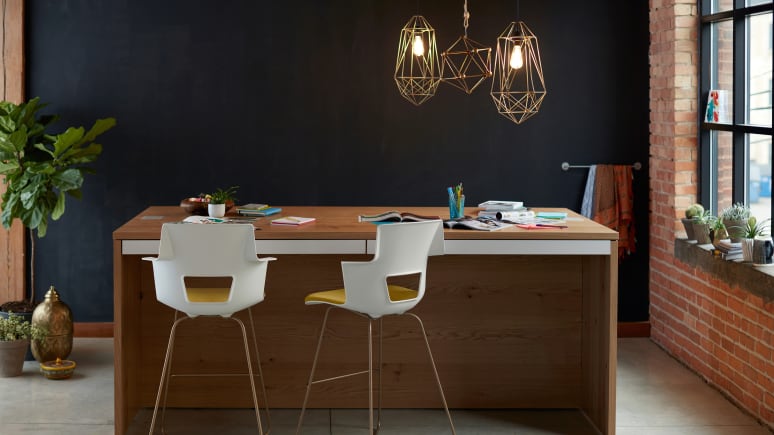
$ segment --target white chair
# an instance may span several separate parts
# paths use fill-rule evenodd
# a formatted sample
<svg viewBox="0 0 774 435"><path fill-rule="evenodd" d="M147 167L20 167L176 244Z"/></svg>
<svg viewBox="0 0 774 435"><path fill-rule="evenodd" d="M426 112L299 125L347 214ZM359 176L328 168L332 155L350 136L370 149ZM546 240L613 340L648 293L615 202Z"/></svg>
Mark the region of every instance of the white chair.
<svg viewBox="0 0 774 435"><path fill-rule="evenodd" d="M263 397L266 402L267 427L270 427L269 410L258 351L252 314L250 307L264 300L264 291L268 262L275 258L257 258L255 247L254 228L252 224L200 224L166 223L162 227L158 258L148 257L142 259L152 261L157 300L175 310L175 319L171 329L149 433L153 434L162 392L164 396L162 408L161 427L164 432L164 414L171 371L169 367L172 358L176 328L184 320L204 316L218 316L234 320L240 326L244 343L248 372L259 432L264 433L256 392L249 347L244 323L231 315L247 308L253 339ZM231 286L227 288L194 288L186 286L186 279L197 277L227 277L231 279ZM178 318L178 311L186 314ZM189 374L173 376L198 376Z"/></svg>
<svg viewBox="0 0 774 435"><path fill-rule="evenodd" d="M407 314L418 321L425 343L445 411L453 434L455 431L423 324L418 316L407 311L416 306L424 296L426 283L426 274L428 255L443 255L443 236L442 221L434 221L386 224L379 225L377 229L375 256L368 262L341 262L344 288L312 293L305 298L306 305L324 304L328 305L324 315L296 433L300 434L306 407L312 385L355 375L368 374L369 409L369 434L374 434L373 399L373 357L372 330L373 322L377 319L379 330L379 359L378 363L379 379L378 413L376 427L377 432L380 425L381 408L382 328L382 316ZM330 310L336 306L368 318L368 369L324 379L315 380L314 375ZM417 290L389 284L387 278L418 274Z"/></svg>

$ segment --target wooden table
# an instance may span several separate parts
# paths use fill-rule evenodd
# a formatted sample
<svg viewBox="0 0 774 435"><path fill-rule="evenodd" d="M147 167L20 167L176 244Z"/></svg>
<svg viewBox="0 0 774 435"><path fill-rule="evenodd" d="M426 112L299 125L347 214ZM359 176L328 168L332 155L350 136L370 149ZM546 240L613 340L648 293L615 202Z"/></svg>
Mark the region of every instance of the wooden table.
<svg viewBox="0 0 774 435"><path fill-rule="evenodd" d="M414 311L423 318L450 408L579 408L603 434L615 433L617 233L567 210L568 214L568 229L526 230L514 227L498 231L445 230L445 255L429 258L427 294ZM269 266L265 300L253 308L270 407L275 408L300 408L324 308L304 306L303 299L308 292L342 287L340 264L341 260L366 260L374 250L375 225L357 222L357 216L395 209L426 215L449 215L444 207L283 207L282 214L254 221L258 255L278 257ZM161 223L181 220L186 216L179 207L153 206L114 231L115 433L122 435L140 408L153 406L173 311L156 301L151 266L140 257L157 254ZM398 408L433 408L442 407L416 324L399 316L384 321L384 406ZM244 362L239 332L228 322L204 319L180 325L173 364L176 371L244 372ZM331 314L329 335L319 360L319 377L351 369L362 369L367 362L366 322L340 309ZM185 407L252 407L249 390L243 377L215 378L175 379L170 388L169 406ZM314 386L309 407L362 408L367 405L366 380L358 377ZM272 226L269 219L285 215L317 217L317 222L297 227Z"/></svg>

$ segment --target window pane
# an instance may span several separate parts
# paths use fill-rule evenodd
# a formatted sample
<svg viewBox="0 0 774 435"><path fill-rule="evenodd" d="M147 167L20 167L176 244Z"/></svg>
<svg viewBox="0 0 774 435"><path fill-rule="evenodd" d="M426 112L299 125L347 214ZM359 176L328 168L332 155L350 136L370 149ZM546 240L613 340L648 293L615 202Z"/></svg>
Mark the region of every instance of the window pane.
<svg viewBox="0 0 774 435"><path fill-rule="evenodd" d="M712 0L712 13L714 13L731 10L733 7L734 0ZM756 1L754 0L747 0L750 1Z"/></svg>
<svg viewBox="0 0 774 435"><path fill-rule="evenodd" d="M747 107L745 119L748 124L772 127L772 13L767 13L748 17L748 28L746 44L748 48L747 82L745 87L747 91Z"/></svg>
<svg viewBox="0 0 774 435"><path fill-rule="evenodd" d="M768 4L772 2L772 0L747 0L746 2L746 6L753 6L763 4Z"/></svg>
<svg viewBox="0 0 774 435"><path fill-rule="evenodd" d="M770 135L763 135L747 134L745 139L749 150L750 161L749 162L749 177L748 184L749 188L747 196L753 215L760 220L771 218L771 187L772 165L772 140Z"/></svg>
<svg viewBox="0 0 774 435"><path fill-rule="evenodd" d="M733 180L732 176L733 172L732 132L713 130L710 135L714 172L714 177L710 177L716 180L715 190L717 201L718 211L731 206L733 203Z"/></svg>
<svg viewBox="0 0 774 435"><path fill-rule="evenodd" d="M707 111L705 119L707 122L724 123L731 123L733 110L732 104L733 74L733 27L731 19L717 22L711 24L711 45L710 76L711 90L707 98Z"/></svg>

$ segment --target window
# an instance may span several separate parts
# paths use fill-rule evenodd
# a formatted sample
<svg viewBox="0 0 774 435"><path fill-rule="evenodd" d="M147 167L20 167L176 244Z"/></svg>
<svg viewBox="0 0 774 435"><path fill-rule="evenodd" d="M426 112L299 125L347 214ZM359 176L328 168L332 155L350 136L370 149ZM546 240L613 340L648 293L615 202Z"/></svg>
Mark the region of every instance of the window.
<svg viewBox="0 0 774 435"><path fill-rule="evenodd" d="M772 0L698 0L701 13L700 28L700 52L701 58L699 100L700 126L699 140L701 157L700 166L700 201L716 213L736 202L742 202L750 206L758 220L774 217L772 200Z"/></svg>

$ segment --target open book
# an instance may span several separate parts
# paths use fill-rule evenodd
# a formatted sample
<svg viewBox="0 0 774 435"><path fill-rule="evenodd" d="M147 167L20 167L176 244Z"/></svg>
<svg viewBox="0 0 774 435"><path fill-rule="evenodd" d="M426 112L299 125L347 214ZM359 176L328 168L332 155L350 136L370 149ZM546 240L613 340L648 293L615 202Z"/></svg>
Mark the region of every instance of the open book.
<svg viewBox="0 0 774 435"><path fill-rule="evenodd" d="M458 219L444 221L444 227L455 229L468 229L486 231L494 231L514 226L511 224L497 221L493 219L483 218L472 218L466 217Z"/></svg>
<svg viewBox="0 0 774 435"><path fill-rule="evenodd" d="M416 222L425 221L440 220L440 216L425 216L407 212L389 211L374 215L358 215L358 222Z"/></svg>
<svg viewBox="0 0 774 435"><path fill-rule="evenodd" d="M294 226L306 224L311 222L315 222L316 218L312 217L286 216L281 218L275 219L271 221L271 224L278 225L290 225Z"/></svg>

